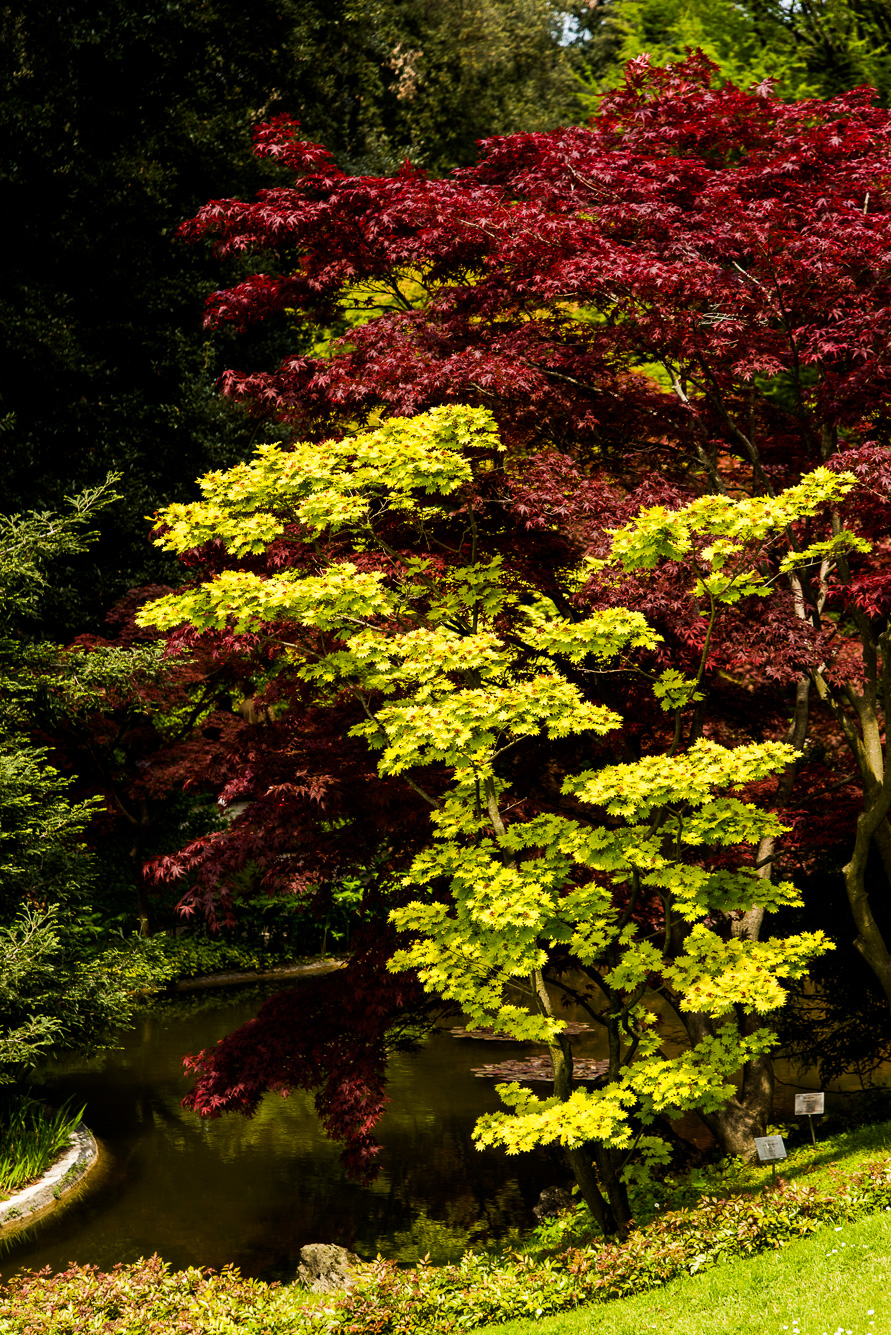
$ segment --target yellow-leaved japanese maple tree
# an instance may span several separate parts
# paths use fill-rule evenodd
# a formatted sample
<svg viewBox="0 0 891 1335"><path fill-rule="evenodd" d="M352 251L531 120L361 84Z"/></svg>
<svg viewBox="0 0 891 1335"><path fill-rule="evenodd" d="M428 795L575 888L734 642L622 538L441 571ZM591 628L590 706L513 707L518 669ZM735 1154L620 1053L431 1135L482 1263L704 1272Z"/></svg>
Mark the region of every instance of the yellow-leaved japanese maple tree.
<svg viewBox="0 0 891 1335"><path fill-rule="evenodd" d="M401 937L389 967L416 972L426 990L460 1006L471 1022L548 1046L553 1063L553 1094L543 1099L516 1083L498 1087L507 1110L480 1118L476 1139L515 1152L555 1141L565 1148L584 1198L607 1233L628 1227L626 1169L636 1149L660 1155L656 1122L693 1109L716 1115L734 1097L738 1068L767 1051L773 1039L767 1026L739 1026L738 1013L766 1015L784 1002L784 980L800 976L828 943L820 931L758 941L732 934L732 915L798 903L793 884L762 878L748 850L782 830L779 819L740 791L793 763L794 748L775 741L727 747L701 736L685 744L680 719L698 696L701 679L653 667L660 637L632 607L578 611L571 596L591 575L591 562L562 571L563 608L502 561L481 496L505 464L494 419L482 408L445 407L324 444L262 445L252 462L204 478L201 502L170 506L157 519L158 544L180 555L210 542L224 546L230 566L198 585L150 604L141 619L158 627L262 634L274 645L279 670L292 673L320 708L347 695L359 708L351 732L377 751L380 776L398 776L430 805L428 838L393 882L392 920ZM705 498L686 512L650 511L613 535L610 556L596 568L653 567L668 549L693 548L703 574L696 591L713 623L720 607L772 591L751 561L754 550L846 493L853 480L822 469L776 499ZM624 720L602 694L616 675L638 677L678 725L664 748L617 764L609 749ZM592 1085L574 1080L572 1052L557 1003L562 994L581 1005L603 1037L602 1074ZM562 801L537 801L513 784L512 759L524 744L551 743ZM307 558L272 574L251 564L289 534ZM657 996L687 1025L688 1042L678 1051L665 1051ZM567 765L588 744L588 765ZM463 540L444 542L457 523Z"/></svg>

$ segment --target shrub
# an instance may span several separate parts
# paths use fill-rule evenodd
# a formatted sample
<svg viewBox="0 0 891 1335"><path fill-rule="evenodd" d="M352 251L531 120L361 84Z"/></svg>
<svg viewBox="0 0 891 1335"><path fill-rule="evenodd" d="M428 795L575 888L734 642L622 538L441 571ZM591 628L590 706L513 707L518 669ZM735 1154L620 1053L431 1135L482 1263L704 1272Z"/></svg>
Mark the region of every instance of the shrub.
<svg viewBox="0 0 891 1335"><path fill-rule="evenodd" d="M174 1272L158 1256L103 1273L92 1266L73 1266L59 1274L25 1273L12 1279L0 1298L0 1330L18 1335L80 1335L101 1331L105 1335L205 1335L296 1335L301 1309L306 1303L305 1292L245 1279L229 1266L218 1274L192 1269Z"/></svg>
<svg viewBox="0 0 891 1335"><path fill-rule="evenodd" d="M542 1258L515 1252L500 1257L468 1252L457 1266L402 1268L378 1258L351 1292L319 1299L297 1286L284 1287L246 1280L230 1267L217 1274L192 1269L174 1274L158 1257L103 1274L92 1267L72 1267L61 1275L25 1274L12 1279L0 1299L0 1330L5 1335L74 1335L94 1331L109 1335L343 1335L452 1335L476 1327L518 1318L529 1318L655 1289L682 1273L695 1273L733 1257L779 1248L828 1224L844 1224L878 1209L891 1209L891 1157L849 1174L835 1173L831 1191L782 1181L774 1192L706 1196L695 1206L668 1211L621 1242L598 1241Z"/></svg>
<svg viewBox="0 0 891 1335"><path fill-rule="evenodd" d="M644 1227L634 1230L625 1242L600 1241L569 1248L544 1260L529 1254L515 1254L499 1259L469 1253L458 1266L400 1271L391 1263L378 1261L370 1277L351 1292L335 1299L316 1318L327 1332L347 1332L351 1335L406 1335L412 1331L456 1332L483 1324L548 1313L650 1290L683 1273L694 1273L727 1259L775 1248L808 1235L824 1224L848 1222L877 1209L891 1208L891 1158L849 1175L835 1174L832 1192L781 1181L776 1191L704 1197L696 1206L668 1211ZM579 1219L568 1216L569 1228L580 1228Z"/></svg>
<svg viewBox="0 0 891 1335"><path fill-rule="evenodd" d="M293 951L234 942L221 937L202 935L167 936L159 934L146 942L145 950L151 961L152 975L147 990L182 979L204 976L227 971L250 972L270 969L293 960Z"/></svg>

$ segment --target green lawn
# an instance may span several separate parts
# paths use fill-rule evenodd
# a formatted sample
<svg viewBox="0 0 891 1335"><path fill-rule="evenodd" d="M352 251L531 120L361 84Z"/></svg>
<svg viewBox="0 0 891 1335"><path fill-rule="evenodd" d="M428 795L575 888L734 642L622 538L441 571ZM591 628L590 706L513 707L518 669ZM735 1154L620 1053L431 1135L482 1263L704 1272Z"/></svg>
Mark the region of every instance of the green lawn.
<svg viewBox="0 0 891 1335"><path fill-rule="evenodd" d="M485 1328L496 1335L634 1335L800 1335L891 1335L891 1213L887 1212L839 1229L828 1226L809 1238L752 1260L731 1262L696 1276L684 1276L657 1290L631 1298L604 1303L537 1320L522 1320Z"/></svg>

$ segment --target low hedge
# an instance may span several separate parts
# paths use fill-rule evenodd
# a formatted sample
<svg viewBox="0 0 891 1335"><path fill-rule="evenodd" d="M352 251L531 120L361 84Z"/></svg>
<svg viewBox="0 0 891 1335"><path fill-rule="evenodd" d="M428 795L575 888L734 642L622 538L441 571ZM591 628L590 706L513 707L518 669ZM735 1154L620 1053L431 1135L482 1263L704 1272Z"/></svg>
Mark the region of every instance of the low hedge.
<svg viewBox="0 0 891 1335"><path fill-rule="evenodd" d="M125 948L107 951L103 957L110 968L116 968L135 993L151 996L177 981L228 972L260 972L295 962L293 951L271 947L267 948L202 934L177 936L160 934L129 943Z"/></svg>
<svg viewBox="0 0 891 1335"><path fill-rule="evenodd" d="M620 1242L602 1241L571 1248L543 1260L518 1252L499 1257L470 1252L457 1265L403 1269L379 1258L350 1292L317 1300L296 1285L282 1287L244 1280L235 1271L171 1273L158 1257L103 1274L90 1267L73 1267L62 1274L27 1274L13 1278L0 1297L0 1331L5 1335L70 1335L94 1331L109 1335L333 1335L412 1335L416 1332L451 1333L521 1317L531 1318L657 1288L681 1273L695 1273L726 1260L777 1248L827 1225L843 1225L878 1210L891 1209L891 1158L873 1162L856 1172L832 1174L832 1191L781 1181L777 1189L750 1195L707 1196L690 1208L668 1211Z"/></svg>
<svg viewBox="0 0 891 1335"><path fill-rule="evenodd" d="M891 1208L891 1158L851 1174L833 1174L834 1189L830 1192L781 1181L777 1188L757 1195L706 1196L695 1207L667 1212L620 1243L600 1241L540 1260L518 1253L501 1259L469 1252L457 1266L400 1271L393 1263L377 1261L372 1277L349 1293L339 1297L314 1319L327 1332L349 1335L405 1335L416 1331L457 1332L481 1325L546 1314L655 1289L682 1273L695 1273L724 1260L778 1248L827 1224L844 1224L878 1210Z"/></svg>
<svg viewBox="0 0 891 1335"><path fill-rule="evenodd" d="M233 971L244 972L263 971L293 962L293 951L231 941L221 937L188 934L178 937L161 935L152 939L152 944L159 957L159 965L165 972L165 981L198 977Z"/></svg>
<svg viewBox="0 0 891 1335"><path fill-rule="evenodd" d="M307 1297L305 1291L245 1279L229 1266L219 1273L191 1268L174 1272L157 1256L129 1265L119 1265L104 1273L91 1266L75 1266L55 1275L46 1270L36 1273L26 1272L10 1280L0 1296L0 1331L5 1335L127 1335L287 1335L302 1328Z"/></svg>

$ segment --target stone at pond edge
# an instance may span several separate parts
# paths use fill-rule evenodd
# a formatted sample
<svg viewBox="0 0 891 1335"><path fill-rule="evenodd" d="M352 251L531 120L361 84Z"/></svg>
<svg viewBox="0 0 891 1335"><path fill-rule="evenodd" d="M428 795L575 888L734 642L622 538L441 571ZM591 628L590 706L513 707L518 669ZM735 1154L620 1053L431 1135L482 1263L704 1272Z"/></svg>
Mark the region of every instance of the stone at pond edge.
<svg viewBox="0 0 891 1335"><path fill-rule="evenodd" d="M14 1232L37 1217L46 1213L77 1186L98 1161L99 1151L95 1139L83 1123L79 1123L72 1133L67 1146L56 1161L39 1180L0 1203L0 1227L5 1235Z"/></svg>
<svg viewBox="0 0 891 1335"><path fill-rule="evenodd" d="M363 1265L359 1257L345 1248L332 1244L309 1244L302 1247L300 1253L301 1263L297 1270L297 1276L312 1292L321 1293L333 1292L351 1288L357 1279L357 1272Z"/></svg>
<svg viewBox="0 0 891 1335"><path fill-rule="evenodd" d="M570 1192L561 1186L549 1186L542 1190L537 1204L533 1209L533 1213L540 1224L547 1218L555 1217L572 1208L574 1203Z"/></svg>

